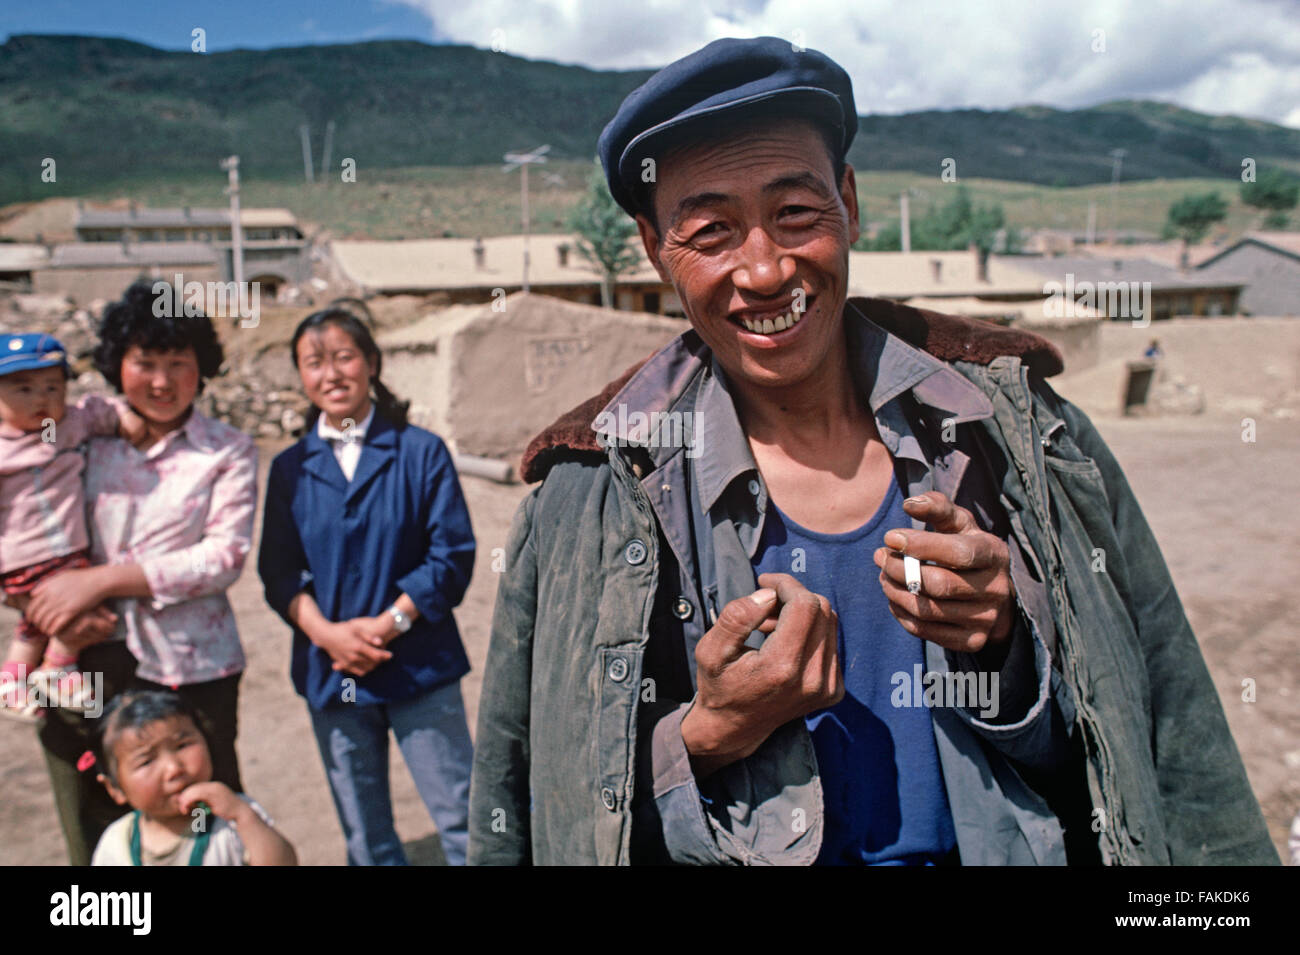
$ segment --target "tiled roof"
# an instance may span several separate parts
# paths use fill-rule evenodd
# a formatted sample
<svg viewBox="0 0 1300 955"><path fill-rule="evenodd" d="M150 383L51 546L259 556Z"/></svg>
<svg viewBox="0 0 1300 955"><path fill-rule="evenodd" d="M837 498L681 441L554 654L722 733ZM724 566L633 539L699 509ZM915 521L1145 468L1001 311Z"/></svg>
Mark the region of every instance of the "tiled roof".
<svg viewBox="0 0 1300 955"><path fill-rule="evenodd" d="M1103 282L1151 283L1153 289L1176 289L1237 287L1243 283L1229 279L1213 279L1195 271L1183 272L1157 262L1140 258L1119 258L1103 259L1086 256L1062 256L1058 257L1024 257L1023 267L1037 273L1045 280L1051 280L1065 284L1068 276L1072 275L1074 285L1083 282Z"/></svg>
<svg viewBox="0 0 1300 955"><path fill-rule="evenodd" d="M78 212L76 222L77 229L98 228L228 227L231 221L229 208L174 207L170 208L137 207L134 211L127 209L86 209ZM279 208L241 208L240 221L244 228L297 227L297 219L290 210Z"/></svg>
<svg viewBox="0 0 1300 955"><path fill-rule="evenodd" d="M49 268L92 268L148 266L214 265L217 260L215 251L207 243L183 242L169 242L133 243L126 246L118 242L66 243L55 247L49 262Z"/></svg>

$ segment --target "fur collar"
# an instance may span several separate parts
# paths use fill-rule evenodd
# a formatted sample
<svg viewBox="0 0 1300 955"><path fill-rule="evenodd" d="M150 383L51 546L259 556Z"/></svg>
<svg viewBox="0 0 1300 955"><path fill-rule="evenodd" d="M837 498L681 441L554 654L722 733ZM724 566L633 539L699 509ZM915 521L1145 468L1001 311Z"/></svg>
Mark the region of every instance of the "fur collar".
<svg viewBox="0 0 1300 955"><path fill-rule="evenodd" d="M944 361L962 360L985 365L1002 355L1016 355L1033 371L1045 378L1060 373L1064 366L1062 356L1050 341L1032 332L1000 326L974 319L916 308L884 299L856 298L850 300L866 317L888 332ZM622 373L600 392L563 415L532 439L522 458L520 475L527 484L542 480L553 465L564 457L589 452L604 454L591 427L592 421L643 365L643 360Z"/></svg>

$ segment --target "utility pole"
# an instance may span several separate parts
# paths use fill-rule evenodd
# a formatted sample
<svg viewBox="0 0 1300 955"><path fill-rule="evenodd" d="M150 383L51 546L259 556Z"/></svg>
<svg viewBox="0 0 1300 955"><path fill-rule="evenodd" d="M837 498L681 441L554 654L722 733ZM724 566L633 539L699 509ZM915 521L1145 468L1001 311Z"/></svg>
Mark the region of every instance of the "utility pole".
<svg viewBox="0 0 1300 955"><path fill-rule="evenodd" d="M900 195L901 251L906 254L911 252L910 224L909 192L905 189Z"/></svg>
<svg viewBox="0 0 1300 955"><path fill-rule="evenodd" d="M1118 187L1122 160L1126 154L1126 149L1113 149L1110 154L1113 160L1113 165L1111 197L1111 228L1110 243L1113 250L1117 243L1117 227Z"/></svg>
<svg viewBox="0 0 1300 955"><path fill-rule="evenodd" d="M230 197L231 234L232 246L231 250L233 278L238 289L242 290L244 277L242 241L242 226L240 212L239 181L239 156L233 155L221 160L220 167L228 172L229 183L225 191ZM240 290L237 295L244 295Z"/></svg>
<svg viewBox="0 0 1300 955"><path fill-rule="evenodd" d="M305 176L307 183L311 183L314 181L313 174L311 148L309 136L309 126L303 123L299 128L302 148Z"/></svg>
<svg viewBox="0 0 1300 955"><path fill-rule="evenodd" d="M529 233L530 229L528 195L528 169L530 164L546 162L545 154L550 150L550 145L543 145L527 153L506 153L504 159L507 164L502 171L509 172L516 168L521 169L521 202L523 233L523 260L522 291L529 292Z"/></svg>
<svg viewBox="0 0 1300 955"><path fill-rule="evenodd" d="M321 182L329 182L329 170L330 158L332 150L332 144L335 128L335 123L332 119L327 122L324 140L320 173Z"/></svg>

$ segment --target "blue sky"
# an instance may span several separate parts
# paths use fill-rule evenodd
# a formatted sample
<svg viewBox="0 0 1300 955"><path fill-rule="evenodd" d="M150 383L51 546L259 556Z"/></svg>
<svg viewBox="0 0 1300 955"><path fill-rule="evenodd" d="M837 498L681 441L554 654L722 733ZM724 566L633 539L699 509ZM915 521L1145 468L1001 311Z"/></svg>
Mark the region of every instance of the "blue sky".
<svg viewBox="0 0 1300 955"><path fill-rule="evenodd" d="M52 32L120 36L171 49L189 49L192 29L205 29L208 51L395 38L464 43L536 59L622 69L662 66L718 37L772 35L827 53L850 72L861 113L883 113L971 107L995 109L1034 103L1074 109L1114 99L1153 99L1209 113L1257 117L1300 128L1300 0L871 0L313 0L225 0L220 3L159 0L8 0L0 10L0 37L16 32Z"/></svg>

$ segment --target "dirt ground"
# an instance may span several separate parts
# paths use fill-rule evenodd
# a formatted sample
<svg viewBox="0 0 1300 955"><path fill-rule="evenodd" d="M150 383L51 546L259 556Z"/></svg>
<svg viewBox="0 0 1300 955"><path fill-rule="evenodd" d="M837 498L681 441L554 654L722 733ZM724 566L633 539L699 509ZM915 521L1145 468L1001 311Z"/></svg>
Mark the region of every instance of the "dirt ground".
<svg viewBox="0 0 1300 955"><path fill-rule="evenodd" d="M1211 671L1277 848L1283 853L1290 820L1300 806L1300 666L1293 608L1300 554L1300 512L1296 507L1300 468L1300 441L1294 420L1260 420L1256 442L1242 442L1239 418L1225 415L1184 419L1095 419L1130 479L1161 545ZM269 809L306 864L341 864L345 848L304 707L288 682L289 630L264 604L252 560L231 593L249 661L241 692L239 749L248 792ZM64 864L65 856L40 752L32 729L0 719L0 864ZM491 569L493 548L503 547L513 511L527 489L467 478L463 480L479 545L474 581L457 615L474 671L462 682L470 723L474 728L497 576ZM390 750L396 823L413 864L439 864L444 861L435 831L394 746ZM1243 680L1255 681L1255 701L1243 702ZM0 609L0 632L8 632L14 615ZM277 446L262 446L263 475Z"/></svg>

